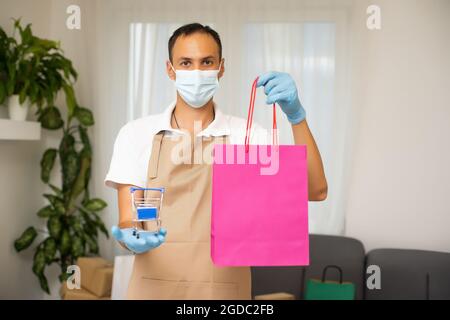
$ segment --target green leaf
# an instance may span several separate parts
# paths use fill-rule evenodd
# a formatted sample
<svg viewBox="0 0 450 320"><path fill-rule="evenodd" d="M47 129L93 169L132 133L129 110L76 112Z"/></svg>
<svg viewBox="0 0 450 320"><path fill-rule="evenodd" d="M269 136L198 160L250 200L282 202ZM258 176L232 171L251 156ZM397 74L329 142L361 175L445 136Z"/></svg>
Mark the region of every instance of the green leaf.
<svg viewBox="0 0 450 320"><path fill-rule="evenodd" d="M44 153L41 160L41 179L44 183L48 183L51 171L54 165L55 159L57 154L57 150L55 149L47 149Z"/></svg>
<svg viewBox="0 0 450 320"><path fill-rule="evenodd" d="M69 223L72 228L75 232L76 233L80 236L81 236L84 234L84 230L82 225L81 220L80 218L76 216L72 216L69 221Z"/></svg>
<svg viewBox="0 0 450 320"><path fill-rule="evenodd" d="M43 273L42 273L38 275L38 277L40 284L41 289L47 293L48 294L50 294L50 292L47 279Z"/></svg>
<svg viewBox="0 0 450 320"><path fill-rule="evenodd" d="M37 215L42 218L47 218L53 215L56 215L56 213L52 207L50 205L43 208L38 211Z"/></svg>
<svg viewBox="0 0 450 320"><path fill-rule="evenodd" d="M85 149L83 149L80 154L80 167L78 175L74 184L71 190L69 206L67 207L71 208L78 196L82 193L85 188L86 184L86 178L91 166L91 159L90 152L89 152Z"/></svg>
<svg viewBox="0 0 450 320"><path fill-rule="evenodd" d="M60 215L65 214L66 210L64 204L63 199L60 198L54 195L48 194L44 194L44 197L47 198L50 203L55 211L56 211L56 213Z"/></svg>
<svg viewBox="0 0 450 320"><path fill-rule="evenodd" d="M10 96L14 94L14 92L15 78L14 73L10 73L10 76L7 82L6 88L6 92L7 96Z"/></svg>
<svg viewBox="0 0 450 320"><path fill-rule="evenodd" d="M86 108L77 106L75 110L75 116L79 121L82 125L86 126L90 126L94 124L94 118L92 113L91 110L90 110Z"/></svg>
<svg viewBox="0 0 450 320"><path fill-rule="evenodd" d="M6 33L3 29L3 28L0 27L0 38L3 38L1 39L5 38L6 39L7 38L7 34Z"/></svg>
<svg viewBox="0 0 450 320"><path fill-rule="evenodd" d="M103 222L99 221L98 223L97 221L97 224L100 230L105 236L105 237L109 239L109 235L108 231L105 226Z"/></svg>
<svg viewBox="0 0 450 320"><path fill-rule="evenodd" d="M58 277L58 278L60 282L61 283L65 281L69 278L70 274L66 272L62 272Z"/></svg>
<svg viewBox="0 0 450 320"><path fill-rule="evenodd" d="M85 187L82 203L82 204L84 207L89 200L90 198L89 189L86 185L86 189Z"/></svg>
<svg viewBox="0 0 450 320"><path fill-rule="evenodd" d="M30 94L30 100L32 104L36 103L38 99L39 87L35 82L31 83Z"/></svg>
<svg viewBox="0 0 450 320"><path fill-rule="evenodd" d="M70 80L70 61L62 59L61 60L61 68L63 69L64 77L68 80Z"/></svg>
<svg viewBox="0 0 450 320"><path fill-rule="evenodd" d="M72 118L74 114L76 106L76 101L74 91L72 86L67 84L63 84L63 88L65 93L66 98L66 102L68 110L68 114L69 118Z"/></svg>
<svg viewBox="0 0 450 320"><path fill-rule="evenodd" d="M69 231L66 229L64 229L62 233L59 249L61 253L61 255L65 255L69 253L71 248L71 237Z"/></svg>
<svg viewBox="0 0 450 320"><path fill-rule="evenodd" d="M57 196L57 197L62 198L63 198L63 194L61 189L51 184L49 184L49 187L54 191Z"/></svg>
<svg viewBox="0 0 450 320"><path fill-rule="evenodd" d="M84 243L81 237L75 236L72 238L72 242L71 253L75 259L76 258L77 258L84 255L84 249L85 251L84 244Z"/></svg>
<svg viewBox="0 0 450 320"><path fill-rule="evenodd" d="M25 88L21 90L19 96L19 102L22 106L23 105L26 99L26 92Z"/></svg>
<svg viewBox="0 0 450 320"><path fill-rule="evenodd" d="M107 206L107 204L104 200L97 198L93 198L95 199L91 199L86 203L85 208L89 211L99 211L103 209Z"/></svg>
<svg viewBox="0 0 450 320"><path fill-rule="evenodd" d="M17 252L19 252L29 247L37 236L37 233L34 227L28 227L22 234L14 243L14 246Z"/></svg>
<svg viewBox="0 0 450 320"><path fill-rule="evenodd" d="M91 152L91 146L89 137L87 133L87 131L84 127L80 126L78 126L80 138L81 142L82 141L84 148L87 152Z"/></svg>
<svg viewBox="0 0 450 320"><path fill-rule="evenodd" d="M20 90L19 98L19 102L21 105L24 104L25 101L27 97L29 85L30 85L30 81L28 80L26 80L24 85L22 89L23 90Z"/></svg>
<svg viewBox="0 0 450 320"><path fill-rule="evenodd" d="M34 257L33 265L32 269L35 274L35 275L40 276L38 275L43 274L45 268L46 262L45 254L44 250L42 246L39 246L36 250Z"/></svg>
<svg viewBox="0 0 450 320"><path fill-rule="evenodd" d="M66 132L60 144L59 149L59 153L61 165L62 175L62 189L65 196L68 211L71 211L73 204L73 202L77 199L72 196L73 192L73 186L79 174L80 170L79 168L80 164L79 154L75 151L75 138L71 134Z"/></svg>
<svg viewBox="0 0 450 320"><path fill-rule="evenodd" d="M56 130L61 128L64 124L64 122L61 117L60 111L55 107L48 107L44 109L43 110L38 119L38 121L40 121L43 128L51 130Z"/></svg>
<svg viewBox="0 0 450 320"><path fill-rule="evenodd" d="M0 83L0 105L3 104L6 98L6 89L4 84L1 80Z"/></svg>
<svg viewBox="0 0 450 320"><path fill-rule="evenodd" d="M99 253L99 249L98 244L96 239L95 239L89 235L88 234L84 234L84 238L88 247L89 247L89 252L94 254L98 254Z"/></svg>
<svg viewBox="0 0 450 320"><path fill-rule="evenodd" d="M84 228L86 232L87 233L92 236L95 237L99 236L98 235L97 225L95 221L90 218L90 214L84 210L82 209L80 209L81 214L84 219L85 223Z"/></svg>
<svg viewBox="0 0 450 320"><path fill-rule="evenodd" d="M63 190L70 190L77 177L79 173L79 156L75 150L70 150L65 157L62 163L63 183Z"/></svg>
<svg viewBox="0 0 450 320"><path fill-rule="evenodd" d="M14 24L14 28L19 30L20 31L22 30L21 25L21 18L17 19L14 19L13 17Z"/></svg>
<svg viewBox="0 0 450 320"><path fill-rule="evenodd" d="M54 239L50 237L45 240L43 245L44 247L44 251L45 257L47 264L51 263L53 259L55 256L57 250L56 243L55 239Z"/></svg>
<svg viewBox="0 0 450 320"><path fill-rule="evenodd" d="M73 78L74 79L76 80L78 76L78 74L76 70L71 66L69 70L70 73Z"/></svg>
<svg viewBox="0 0 450 320"><path fill-rule="evenodd" d="M59 152L61 160L62 161L64 161L65 158L69 152L75 150L75 139L71 134L67 133L65 133L61 141L59 148Z"/></svg>
<svg viewBox="0 0 450 320"><path fill-rule="evenodd" d="M14 94L14 88L16 81L16 66L14 62L15 61L8 61L7 64L8 80L6 86L7 96L10 96Z"/></svg>
<svg viewBox="0 0 450 320"><path fill-rule="evenodd" d="M100 217L95 214L93 214L95 221L96 226L100 229L100 231L107 237L105 238L109 238L109 234L104 224L100 218Z"/></svg>
<svg viewBox="0 0 450 320"><path fill-rule="evenodd" d="M88 189L90 179L91 175L91 171L92 169L90 165L85 172L84 180L85 184L84 185L84 191L86 198L86 203L90 198L90 197ZM90 152L89 153L90 155Z"/></svg>
<svg viewBox="0 0 450 320"><path fill-rule="evenodd" d="M35 45L29 47L23 52L26 54L43 55L45 55L46 52L45 51L43 48Z"/></svg>
<svg viewBox="0 0 450 320"><path fill-rule="evenodd" d="M48 221L47 224L47 226L50 236L58 240L61 233L62 226L59 216L51 216Z"/></svg>
<svg viewBox="0 0 450 320"><path fill-rule="evenodd" d="M32 39L31 24L28 24L25 28L25 29L21 31L21 39L23 44L28 44Z"/></svg>
<svg viewBox="0 0 450 320"><path fill-rule="evenodd" d="M52 49L58 49L59 45L58 42L53 41L45 39L34 37L34 44L39 46L43 48L48 51Z"/></svg>

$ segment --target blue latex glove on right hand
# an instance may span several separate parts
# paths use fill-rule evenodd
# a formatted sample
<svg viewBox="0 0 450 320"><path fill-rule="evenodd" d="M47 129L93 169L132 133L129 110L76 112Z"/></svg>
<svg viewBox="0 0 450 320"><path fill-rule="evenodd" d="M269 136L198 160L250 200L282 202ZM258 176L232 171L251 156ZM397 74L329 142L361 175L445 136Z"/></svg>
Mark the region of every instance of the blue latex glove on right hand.
<svg viewBox="0 0 450 320"><path fill-rule="evenodd" d="M269 72L260 76L257 83L257 87L264 86L264 91L267 96L266 103L270 105L277 102L287 117L289 122L294 125L299 123L305 119L306 113L300 102L296 85L294 80L288 73L278 72Z"/></svg>
<svg viewBox="0 0 450 320"><path fill-rule="evenodd" d="M127 228L121 229L117 226L113 226L111 231L113 236L116 240L121 242L130 250L137 254L143 253L155 248L161 245L165 241L166 229L162 228L160 230L158 233L144 232L139 232L139 239L133 234L135 230L132 228Z"/></svg>

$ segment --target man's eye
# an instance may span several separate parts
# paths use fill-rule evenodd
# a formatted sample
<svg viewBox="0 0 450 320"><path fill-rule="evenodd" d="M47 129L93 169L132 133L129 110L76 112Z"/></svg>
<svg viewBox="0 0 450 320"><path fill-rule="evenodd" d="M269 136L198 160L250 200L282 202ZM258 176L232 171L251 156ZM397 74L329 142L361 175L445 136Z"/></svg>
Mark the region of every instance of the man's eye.
<svg viewBox="0 0 450 320"><path fill-rule="evenodd" d="M182 66L189 66L190 62L188 61L184 61L179 64Z"/></svg>
<svg viewBox="0 0 450 320"><path fill-rule="evenodd" d="M213 63L213 61L207 61L209 60L202 62L206 65L212 65Z"/></svg>

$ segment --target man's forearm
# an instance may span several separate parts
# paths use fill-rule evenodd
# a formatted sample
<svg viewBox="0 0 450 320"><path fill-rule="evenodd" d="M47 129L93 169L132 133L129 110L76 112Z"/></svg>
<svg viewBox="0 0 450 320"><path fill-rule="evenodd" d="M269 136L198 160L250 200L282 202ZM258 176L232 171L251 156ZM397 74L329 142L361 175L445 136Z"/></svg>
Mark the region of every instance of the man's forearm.
<svg viewBox="0 0 450 320"><path fill-rule="evenodd" d="M297 145L307 145L308 180L309 201L321 201L326 200L328 188L321 157L313 136L310 131L306 119L297 124L292 125L292 129L294 138L294 143Z"/></svg>

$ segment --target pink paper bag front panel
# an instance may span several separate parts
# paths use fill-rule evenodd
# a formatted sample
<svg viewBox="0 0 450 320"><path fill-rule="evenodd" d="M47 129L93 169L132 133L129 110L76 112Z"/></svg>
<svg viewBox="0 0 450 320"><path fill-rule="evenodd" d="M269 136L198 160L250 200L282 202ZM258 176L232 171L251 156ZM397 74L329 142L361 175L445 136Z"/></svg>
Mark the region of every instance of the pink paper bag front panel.
<svg viewBox="0 0 450 320"><path fill-rule="evenodd" d="M276 147L251 145L247 154L244 145L215 145L212 184L211 250L211 256L214 263L220 266L278 266L309 265L308 205L306 146L291 146L285 145ZM273 162L277 157L274 150L278 150L278 169ZM271 161L269 156L274 152Z"/></svg>

